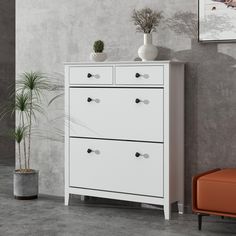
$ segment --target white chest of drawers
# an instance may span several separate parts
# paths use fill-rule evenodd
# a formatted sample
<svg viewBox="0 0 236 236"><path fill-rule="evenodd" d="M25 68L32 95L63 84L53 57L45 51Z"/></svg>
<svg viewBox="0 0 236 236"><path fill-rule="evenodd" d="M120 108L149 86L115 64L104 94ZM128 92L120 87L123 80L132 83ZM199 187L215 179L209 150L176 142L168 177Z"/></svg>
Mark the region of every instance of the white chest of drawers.
<svg viewBox="0 0 236 236"><path fill-rule="evenodd" d="M184 192L184 64L179 62L161 61L153 62L118 62L96 63L65 63L65 111L68 118L65 123L65 204L68 205L70 194L108 198L160 205L164 206L165 219L170 219L171 203L178 202L179 212L183 213Z"/></svg>

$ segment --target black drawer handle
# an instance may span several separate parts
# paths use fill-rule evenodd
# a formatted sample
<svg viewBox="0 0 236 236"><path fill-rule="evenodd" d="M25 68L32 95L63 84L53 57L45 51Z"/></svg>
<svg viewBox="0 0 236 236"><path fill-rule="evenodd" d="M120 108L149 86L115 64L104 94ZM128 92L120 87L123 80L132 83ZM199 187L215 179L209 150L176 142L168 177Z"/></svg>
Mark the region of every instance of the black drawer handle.
<svg viewBox="0 0 236 236"><path fill-rule="evenodd" d="M94 100L92 98L88 97L87 100L87 102L92 102Z"/></svg>
<svg viewBox="0 0 236 236"><path fill-rule="evenodd" d="M138 152L136 152L135 155L136 157L140 157L142 155Z"/></svg>
<svg viewBox="0 0 236 236"><path fill-rule="evenodd" d="M98 156L100 153L100 151L98 150L93 150L89 148L88 147L87 152L88 154L93 153L97 154Z"/></svg>
<svg viewBox="0 0 236 236"><path fill-rule="evenodd" d="M91 153L92 151L92 149L87 149L87 153Z"/></svg>
<svg viewBox="0 0 236 236"><path fill-rule="evenodd" d="M87 78L90 78L94 76L90 73L88 73L87 76Z"/></svg>
<svg viewBox="0 0 236 236"><path fill-rule="evenodd" d="M91 103L89 102L94 102L99 103L101 101L98 99L93 99L90 97L88 97L87 100L87 102Z"/></svg>
<svg viewBox="0 0 236 236"><path fill-rule="evenodd" d="M100 77L100 75L98 74L94 74L94 75L90 73L88 73L87 76L87 78L91 78L94 77L95 79L99 79Z"/></svg>
<svg viewBox="0 0 236 236"><path fill-rule="evenodd" d="M140 78L141 77L145 79L148 79L149 77L149 75L148 74L144 74L136 73L135 76L136 78Z"/></svg>
<svg viewBox="0 0 236 236"><path fill-rule="evenodd" d="M135 157L140 157L149 158L149 154L142 154L138 152L136 152L135 155Z"/></svg>
<svg viewBox="0 0 236 236"><path fill-rule="evenodd" d="M135 103L140 104L138 103L143 103L147 105L148 103L149 105L149 100L145 99L146 100L142 100L138 98L136 98L135 101Z"/></svg>

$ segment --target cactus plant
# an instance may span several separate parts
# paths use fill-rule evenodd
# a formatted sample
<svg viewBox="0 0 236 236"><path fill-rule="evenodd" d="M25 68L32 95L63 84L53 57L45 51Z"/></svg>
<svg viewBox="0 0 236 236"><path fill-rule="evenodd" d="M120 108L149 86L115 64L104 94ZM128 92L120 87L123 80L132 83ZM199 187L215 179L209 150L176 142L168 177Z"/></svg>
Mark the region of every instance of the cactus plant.
<svg viewBox="0 0 236 236"><path fill-rule="evenodd" d="M104 49L104 42L100 40L98 40L94 42L93 48L95 53L102 53Z"/></svg>

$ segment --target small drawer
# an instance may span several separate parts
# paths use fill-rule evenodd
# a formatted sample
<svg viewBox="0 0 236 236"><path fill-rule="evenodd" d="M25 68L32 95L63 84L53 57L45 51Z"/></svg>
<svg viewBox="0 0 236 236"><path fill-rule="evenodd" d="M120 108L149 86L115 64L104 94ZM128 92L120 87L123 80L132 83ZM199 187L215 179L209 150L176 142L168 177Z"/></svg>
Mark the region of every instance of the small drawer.
<svg viewBox="0 0 236 236"><path fill-rule="evenodd" d="M154 143L130 142L119 141L99 140L90 139L70 138L70 159L69 164L70 172L70 186L75 187L99 190L110 191L134 194L158 197L163 197L163 144ZM153 180L155 184L153 186Z"/></svg>
<svg viewBox="0 0 236 236"><path fill-rule="evenodd" d="M88 66L84 67L70 67L69 72L70 84L80 84L84 85L95 84L112 84L112 67L96 66Z"/></svg>
<svg viewBox="0 0 236 236"><path fill-rule="evenodd" d="M164 66L159 65L161 66L120 66L116 67L116 84L125 85L125 84L132 85L163 85L164 81Z"/></svg>

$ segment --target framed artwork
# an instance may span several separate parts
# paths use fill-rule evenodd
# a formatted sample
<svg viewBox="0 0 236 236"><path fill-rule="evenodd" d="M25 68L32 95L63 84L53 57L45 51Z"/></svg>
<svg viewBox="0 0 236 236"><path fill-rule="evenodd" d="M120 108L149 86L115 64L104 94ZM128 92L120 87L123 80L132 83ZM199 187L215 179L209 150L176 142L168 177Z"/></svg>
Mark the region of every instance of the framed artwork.
<svg viewBox="0 0 236 236"><path fill-rule="evenodd" d="M198 20L198 36L200 42L236 42L236 0L198 0L198 11L199 9L198 15L199 19Z"/></svg>

